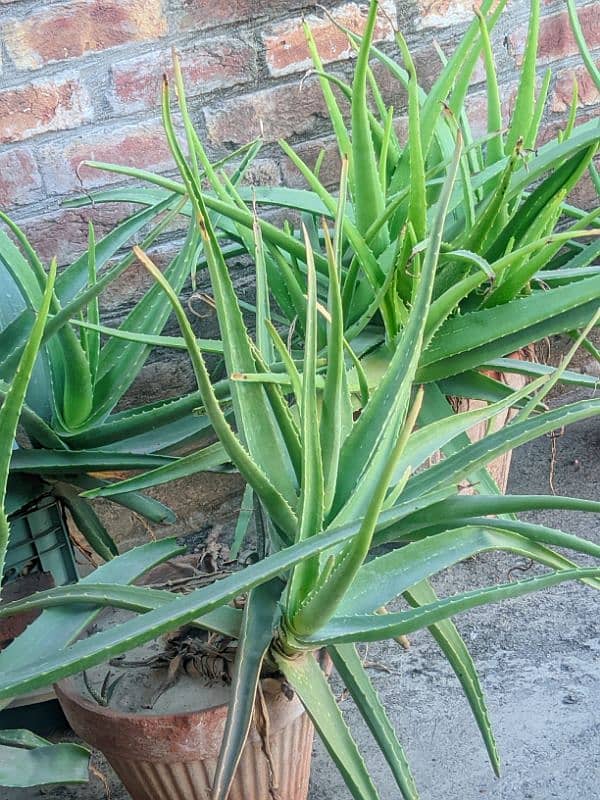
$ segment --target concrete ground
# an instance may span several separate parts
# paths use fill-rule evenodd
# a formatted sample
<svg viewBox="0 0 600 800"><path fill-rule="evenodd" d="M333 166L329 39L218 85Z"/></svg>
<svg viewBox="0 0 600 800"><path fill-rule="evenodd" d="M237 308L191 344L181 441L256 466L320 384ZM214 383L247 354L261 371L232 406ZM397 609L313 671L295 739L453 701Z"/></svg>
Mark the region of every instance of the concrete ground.
<svg viewBox="0 0 600 800"><path fill-rule="evenodd" d="M479 734L455 676L427 631L411 636L411 649L405 653L393 643L369 649L369 659L385 663L396 674L372 673L373 680L405 746L423 800L596 800L600 799L600 599L593 590L575 584L563 584L545 592L468 612L455 620L476 662L483 684L502 761L502 778L493 777ZM556 442L555 492L594 499L600 498L600 423L597 418L570 427ZM552 442L545 437L514 452L509 488L512 494L549 493L548 478ZM512 556L491 554L473 559L448 572L436 584L443 595L506 579L509 568L523 562ZM523 516L532 521L550 525L600 543L600 515L584 515L573 512L542 512ZM339 800L350 797L319 744L316 749L310 800ZM398 790L368 732L361 727L360 741L383 798L399 798ZM343 705L350 724L358 730L361 720L349 701ZM579 398L572 392L560 402Z"/></svg>
<svg viewBox="0 0 600 800"><path fill-rule="evenodd" d="M487 764L484 749L456 678L427 632L413 635L408 653L393 643L370 647L368 659L385 665L391 672L373 671L372 678L398 730L414 770L423 800L600 800L600 645L599 598L591 589L565 583L544 593L469 612L457 621L480 671L502 759L503 776L496 780ZM597 419L573 425L556 442L555 492L598 499L600 482L600 423ZM547 493L551 446L548 437L519 449L514 455L510 484L511 493ZM490 555L473 559L438 579L439 592L448 594L507 578L509 570L520 560L506 556ZM349 700L342 705L384 799L399 799L399 793L379 752ZM343 800L351 797L320 742L316 743L309 800ZM77 788L8 791L0 789L0 800L101 800L107 796L102 782L95 777L88 786ZM530 514L529 518L600 542L600 516L561 512ZM105 764L95 761L110 783L112 800L126 800L127 795ZM577 393L568 393L560 401L579 399Z"/></svg>

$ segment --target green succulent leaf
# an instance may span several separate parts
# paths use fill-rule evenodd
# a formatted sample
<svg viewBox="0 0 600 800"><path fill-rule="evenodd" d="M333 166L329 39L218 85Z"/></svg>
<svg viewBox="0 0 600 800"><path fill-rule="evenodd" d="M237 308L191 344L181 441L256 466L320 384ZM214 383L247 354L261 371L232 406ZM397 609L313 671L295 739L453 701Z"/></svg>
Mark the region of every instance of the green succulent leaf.
<svg viewBox="0 0 600 800"><path fill-rule="evenodd" d="M287 681L298 694L330 756L340 771L353 798L357 800L379 800L379 796L357 747L343 718L338 705L325 676L313 654L307 653L301 658L291 659L275 654L276 661Z"/></svg>
<svg viewBox="0 0 600 800"><path fill-rule="evenodd" d="M552 430L559 426L571 424L576 421L597 415L600 408L600 400L592 398L567 405L520 422L514 422L497 432L490 434L483 439L467 446L425 471L411 478L403 495L405 500L424 492L432 491L441 486L446 480L455 485L472 471L490 462L493 458Z"/></svg>
<svg viewBox="0 0 600 800"><path fill-rule="evenodd" d="M588 47L579 19L576 5L574 0L567 0L567 7L572 30L581 54L587 69L597 89L600 91L600 72Z"/></svg>
<svg viewBox="0 0 600 800"><path fill-rule="evenodd" d="M71 515L76 526L93 550L106 561L110 561L114 557L118 555L118 548L102 522L90 504L86 501L68 484L59 482L54 485L54 493L63 500Z"/></svg>
<svg viewBox="0 0 600 800"><path fill-rule="evenodd" d="M97 381L94 392L94 418L104 418L116 405L137 375L149 355L150 349L148 344L131 340L127 341L110 337L100 352ZM159 286L153 286L135 306L120 326L126 331L154 336L160 334L169 317L170 309L164 302L164 296ZM194 262L198 246L198 239L190 232L187 242L165 271L166 278L178 294L181 290Z"/></svg>
<svg viewBox="0 0 600 800"><path fill-rule="evenodd" d="M327 648L337 671L383 753L395 779L404 800L418 800L419 794L405 754L379 697L354 646L350 644Z"/></svg>
<svg viewBox="0 0 600 800"><path fill-rule="evenodd" d="M14 440L22 407L41 342L47 316L53 296L54 283L56 276L56 262L53 261L31 334L26 344L15 375L4 399L0 412L0 503L2 507L0 514L0 577L3 573L10 532L9 523L4 510L7 484Z"/></svg>
<svg viewBox="0 0 600 800"><path fill-rule="evenodd" d="M339 546L357 536L358 524L352 524L299 542L269 556L263 560L208 586L183 596L177 596L176 602L146 613L137 618L77 642L56 652L50 646L43 649L44 656L28 664L32 650L29 646L23 665L12 657L0 674L0 700L10 699L20 693L41 687L74 673L103 662L225 605L240 594L272 579L309 557ZM400 504L381 515L379 525L391 525L423 505L441 498L434 496L429 499L423 498L414 503ZM60 604L67 605L85 601L87 586L82 583L62 590ZM52 598L57 596L57 589L37 594L34 602L43 609L46 604L52 605ZM102 570L117 569L131 556L135 559L136 551L130 551L103 566ZM23 642L24 634L0 654L0 666L11 650ZM19 611L22 606L13 603L5 605L0 613L6 616ZM112 590L110 584L101 586L100 591L105 597L105 604L110 603ZM75 636L87 621L86 617L75 626ZM98 596L90 597L91 604L98 605ZM69 615L74 612L70 609L64 612Z"/></svg>
<svg viewBox="0 0 600 800"><path fill-rule="evenodd" d="M538 44L540 24L540 3L536 0L531 0L529 14L529 24L522 69L514 110L506 142L506 151L510 152L514 147L518 139L522 138L527 148L531 148L533 144L528 135L531 125L531 112L535 105L535 90Z"/></svg>
<svg viewBox="0 0 600 800"><path fill-rule="evenodd" d="M121 492L111 496L113 502L142 516L149 521L159 524L167 524L175 522L176 518L172 510L154 498L134 492ZM74 476L68 476L68 482L80 489L88 490L107 486L110 482L88 474L81 474ZM86 494L82 491L82 497Z"/></svg>
<svg viewBox="0 0 600 800"><path fill-rule="evenodd" d="M339 465L340 450L352 427L352 408L343 356L344 352L344 321L340 281L343 253L343 236L342 221L345 211L348 169L348 162L346 158L342 163L339 198L333 244L325 228L325 239L328 257L329 275L328 309L331 316L328 332L327 353L327 368L322 400L320 426L324 479L324 511L326 515L329 511L334 497Z"/></svg>
<svg viewBox="0 0 600 800"><path fill-rule="evenodd" d="M125 453L116 453L112 451L95 450L83 451L27 449L21 448L13 453L10 462L10 468L12 473L40 473L48 475L63 475L76 474L82 471L97 472L108 472L114 470L127 470L146 469L170 464L178 460L173 457L147 454Z"/></svg>
<svg viewBox="0 0 600 800"><path fill-rule="evenodd" d="M319 432L316 384L317 324L316 276L313 258L308 257L308 284L305 350L302 380L301 432L302 452L302 474L297 541L304 539L319 533L323 525L324 483L323 465ZM305 598L318 576L319 568L318 559L309 559L296 568L291 582L289 599L291 608L296 608ZM304 235L308 253L312 252L307 231L304 227Z"/></svg>
<svg viewBox="0 0 600 800"><path fill-rule="evenodd" d="M447 619L430 626L429 630L451 666L460 682L482 736L492 767L496 775L500 775L500 761L497 746L493 733L489 714L476 667L465 643L452 620ZM410 605L416 608L437 602L438 598L428 580L422 580L403 593Z"/></svg>
<svg viewBox="0 0 600 800"><path fill-rule="evenodd" d="M340 476L332 510L338 513L344 508L345 514L349 511L348 501L352 495L355 503L370 497L371 487L365 492L356 492L362 474L373 464L369 481L371 485L377 485L378 473L386 463L403 419L406 414L411 390L418 364L431 297L449 200L457 174L461 150L460 136L456 146L453 165L448 174L437 208L436 218L430 236L421 271L418 288L408 325L401 335L390 359L388 368L376 391L369 400L341 449L339 465Z"/></svg>
<svg viewBox="0 0 600 800"><path fill-rule="evenodd" d="M338 616L347 616L372 613L418 583L457 563L478 553L494 550L506 550L555 568L561 568L561 558L542 544L511 532L495 530L491 520L489 527L466 526L426 537L371 560L359 570L352 585L338 609ZM600 554L600 547L570 535L554 532L553 544L559 541L578 552Z"/></svg>
<svg viewBox="0 0 600 800"><path fill-rule="evenodd" d="M405 612L392 613L385 616L371 615L348 617L337 617L313 636L303 641L304 646L318 647L326 641L329 645L361 641L377 641L407 634L447 619L455 615L479 606L503 601L548 588L566 581L580 581L600 578L600 568L579 568L551 573L543 576L466 592Z"/></svg>
<svg viewBox="0 0 600 800"><path fill-rule="evenodd" d="M453 496L427 506L426 510L413 513L396 524L386 528L374 537L374 547L396 541L408 541L426 531L442 532L445 527L463 526L473 519L482 518L487 515L502 516L506 519L506 515L533 510L552 510L561 509L594 513L600 513L600 502L555 495L524 495L506 496L497 494L481 495L461 495ZM546 544L556 544L555 540L545 539ZM495 519L493 525L499 524L499 520ZM432 520L440 520L432 524ZM579 540L580 545L585 540Z"/></svg>
<svg viewBox="0 0 600 800"><path fill-rule="evenodd" d="M249 593L244 609L232 681L232 696L229 704L226 724L212 788L214 800L226 800L249 732L254 711L261 670L264 658L270 646L277 625L278 603L283 586L279 580L274 580L256 587Z"/></svg>
<svg viewBox="0 0 600 800"><path fill-rule="evenodd" d="M94 618L100 609L91 607L91 609L71 608L53 608L43 612L24 632L0 653L0 668L3 672L10 665L17 669L21 665L30 662L33 653L46 652L66 646L77 637ZM91 574L79 581L78 586L84 588L88 585L96 582L111 585L125 584L134 580L151 568L183 552L173 539L164 539L137 547L99 567Z"/></svg>
<svg viewBox="0 0 600 800"><path fill-rule="evenodd" d="M394 482L400 479L409 466L414 470L437 452L444 449L447 444L453 441L479 423L491 420L497 415L517 405L531 394L546 381L546 376L542 375L537 381L507 395L502 399L485 407L459 413L454 413L427 424L421 419L421 426L410 438L396 468L394 476Z"/></svg>
<svg viewBox="0 0 600 800"><path fill-rule="evenodd" d="M255 490L268 509L273 519L292 540L295 536L297 520L291 507L270 480L259 464L256 463L231 428L220 406L212 385L201 351L198 349L193 331L177 296L161 273L143 252L139 251L138 256L144 265L163 289L174 310L183 334L188 344L188 349L207 413L215 430L225 450L248 482Z"/></svg>
<svg viewBox="0 0 600 800"><path fill-rule="evenodd" d="M546 336L580 327L586 324L597 309L596 295L600 289L600 277L596 276L518 299L502 305L450 318L439 329L423 356L417 378L424 381L435 380L471 369L498 357L502 357Z"/></svg>
<svg viewBox="0 0 600 800"><path fill-rule="evenodd" d="M188 167L174 133L170 114L168 94L165 90L163 102L163 118L170 148L185 180L188 193L193 204L207 260L224 346L224 355L228 373L253 373L257 371L250 340L239 307L229 272L210 221L201 188ZM267 470L277 490L290 505L296 504L296 478L292 464L263 387L249 383L242 386L232 383L232 400L242 439L247 447L251 457L263 471Z"/></svg>
<svg viewBox="0 0 600 800"><path fill-rule="evenodd" d="M364 234L375 219L381 216L384 208L384 198L378 175L378 168L370 126L367 99L367 70L371 44L376 24L379 3L375 0L370 4L353 79L351 112L352 120L352 166L355 188L354 202L358 229ZM381 250L386 243L386 230L381 230L374 245L376 250Z"/></svg>
<svg viewBox="0 0 600 800"><path fill-rule="evenodd" d="M126 492L138 492L144 489L157 486L181 478L220 467L229 462L229 456L219 441L178 459L168 459L163 465L137 476L89 490L84 493L85 497L114 497ZM121 457L121 453L115 454L117 459ZM154 455L148 459L156 459Z"/></svg>
<svg viewBox="0 0 600 800"><path fill-rule="evenodd" d="M11 747L0 744L0 786L20 788L53 784L69 784L86 783L89 778L89 769L90 751L83 746L71 743L52 744L48 741L45 745L39 744L33 747Z"/></svg>

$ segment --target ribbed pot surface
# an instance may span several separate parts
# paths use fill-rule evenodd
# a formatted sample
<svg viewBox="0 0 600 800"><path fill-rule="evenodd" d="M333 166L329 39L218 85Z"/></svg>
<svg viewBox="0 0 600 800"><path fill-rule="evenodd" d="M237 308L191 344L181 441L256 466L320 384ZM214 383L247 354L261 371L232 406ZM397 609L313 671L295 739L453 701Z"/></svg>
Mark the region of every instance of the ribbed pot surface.
<svg viewBox="0 0 600 800"><path fill-rule="evenodd" d="M270 741L275 777L271 780L269 766L261 745L255 742L249 743L244 750L228 800L267 800L273 796L286 800L305 800L308 790L313 732L313 727L306 714L302 714ZM111 754L107 754L108 759L134 800L211 800L210 788L216 767L216 759L164 762L134 761Z"/></svg>
<svg viewBox="0 0 600 800"><path fill-rule="evenodd" d="M227 710L225 705L200 711L161 715L126 714L99 706L80 696L69 679L55 686L58 699L73 730L85 741L102 751L134 800L212 800L211 787L223 734ZM264 692L269 716L271 767L264 751L260 735L253 724L241 758L228 800L307 800L314 728L297 698L288 700L281 691L270 693Z"/></svg>

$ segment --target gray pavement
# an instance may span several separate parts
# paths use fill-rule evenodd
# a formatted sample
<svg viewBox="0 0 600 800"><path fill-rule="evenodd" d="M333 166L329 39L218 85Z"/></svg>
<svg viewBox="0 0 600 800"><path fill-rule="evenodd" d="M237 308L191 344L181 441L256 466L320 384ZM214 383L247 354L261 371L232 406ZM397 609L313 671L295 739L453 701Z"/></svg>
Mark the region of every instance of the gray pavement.
<svg viewBox="0 0 600 800"><path fill-rule="evenodd" d="M397 674L374 672L372 676L409 756L423 800L598 800L600 796L600 597L590 589L575 584L563 584L543 593L475 610L457 618L457 624L472 653L481 676L502 760L502 778L495 778L487 762L485 750L457 680L427 631L411 636L411 649L405 653L393 643L370 649L369 659L383 662ZM600 499L600 422L597 418L571 426L556 442L555 490L560 494ZM551 440L545 437L514 452L509 491L515 494L548 493ZM471 559L438 579L439 592L449 594L505 578L512 565L522 563L513 557L493 554ZM359 715L348 701L344 706L350 724L358 730L366 761L374 771L382 799L399 798L399 793L368 732L361 725ZM551 525L600 543L600 516L555 511L523 515L531 521ZM309 800L341 800L350 797L321 747L317 746ZM561 397L561 403L584 396L571 392Z"/></svg>

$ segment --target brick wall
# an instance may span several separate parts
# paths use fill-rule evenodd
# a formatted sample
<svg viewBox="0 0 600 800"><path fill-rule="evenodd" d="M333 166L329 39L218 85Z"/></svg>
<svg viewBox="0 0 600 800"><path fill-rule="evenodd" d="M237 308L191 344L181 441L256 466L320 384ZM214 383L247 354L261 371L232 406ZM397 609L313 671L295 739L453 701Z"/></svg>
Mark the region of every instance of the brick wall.
<svg viewBox="0 0 600 800"><path fill-rule="evenodd" d="M303 14L309 15L325 62L339 62L335 69L347 74L351 53L345 40L320 10L299 0L48 0L0 0L0 205L24 225L46 258L56 254L63 263L80 249L88 212L65 212L60 201L82 189L118 182L113 177L77 167L84 158L113 161L168 172L173 166L162 135L157 105L161 73L169 68L171 46L180 52L194 116L212 154L218 156L262 132L268 142L255 179L273 182L298 180L287 164L280 162L275 141L279 136L291 139L308 156L316 154L329 133L319 88L313 79L299 83L310 62L299 26ZM410 40L424 84L430 80L438 62L432 46L433 38L449 50L471 17L472 0L384 0L377 38L384 42L391 38L391 21L400 26ZM567 110L574 71L579 80L581 112L589 116L600 101L596 89L581 69L562 1L544 1L540 62L554 70L548 123L562 118ZM507 104L524 42L529 0L511 0L494 36ZM323 4L342 22L360 30L364 7L354 2L326 0ZM580 13L589 43L600 52L600 18L596 3L581 2ZM116 208L94 212L100 232L115 219ZM479 116L482 86L474 83L472 102L474 118ZM401 112L403 99L390 87L396 108Z"/></svg>

